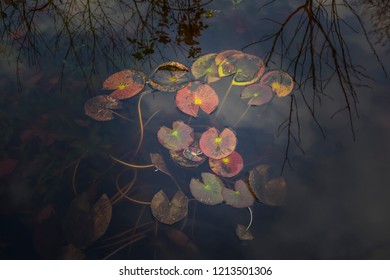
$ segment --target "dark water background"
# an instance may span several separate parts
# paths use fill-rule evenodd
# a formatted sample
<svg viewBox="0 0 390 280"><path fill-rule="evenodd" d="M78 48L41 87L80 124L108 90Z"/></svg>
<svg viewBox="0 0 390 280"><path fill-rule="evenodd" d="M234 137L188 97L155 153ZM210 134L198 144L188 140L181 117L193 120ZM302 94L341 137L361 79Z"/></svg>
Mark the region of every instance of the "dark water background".
<svg viewBox="0 0 390 280"><path fill-rule="evenodd" d="M248 209L236 209L223 204L211 207L190 201L188 219L173 226L156 225L148 207L134 204L126 200L114 205L112 219L105 235L82 251L86 258L161 259L165 258L244 259L388 259L390 255L390 171L390 112L389 81L387 77L390 45L388 25L390 17L388 1L300 1L221 1L5 1L1 3L0 92L0 257L4 259L53 259L63 257L60 250L69 244L64 236L63 220L74 196L73 185L78 193L87 191L94 202L104 193L111 197L116 194L115 181L125 168L114 164L107 154L119 156L134 152L138 139L137 97L128 100L120 113L133 121L127 121L119 117L109 122L97 122L84 114L84 103L92 96L109 93L101 89L103 81L113 73L126 69L138 69L148 74L162 62L177 61L189 67L198 56L228 49L237 49L259 56L267 62L267 69L281 69L293 76L296 83L292 96L276 99L264 106L251 108L242 121L234 128L238 138L237 151L242 154L247 165L238 177L245 178L250 169L261 163L269 164L278 175L280 171L288 183L288 195L285 207L272 207L256 202L253 208L253 241L239 241L234 232L236 225L249 223ZM177 167L155 137L158 128L178 120L189 121L188 117L178 111L174 102L174 94L162 92L145 96L141 105L144 121L158 111L146 126L142 148L135 160L140 164L149 164L149 152L162 154L172 173L190 198L188 187L189 180L208 170L207 163L196 169L185 169ZM239 98L240 88L235 86L217 121L203 114L190 122L199 132L212 125L220 127L233 126L248 105ZM172 180L160 172L139 169L133 195L147 202L161 188L172 194L175 190ZM231 82L227 79L213 85L221 98ZM129 169L118 178L120 185L132 181L133 173ZM140 235L127 230L145 222ZM108 239L121 233L116 239Z"/></svg>

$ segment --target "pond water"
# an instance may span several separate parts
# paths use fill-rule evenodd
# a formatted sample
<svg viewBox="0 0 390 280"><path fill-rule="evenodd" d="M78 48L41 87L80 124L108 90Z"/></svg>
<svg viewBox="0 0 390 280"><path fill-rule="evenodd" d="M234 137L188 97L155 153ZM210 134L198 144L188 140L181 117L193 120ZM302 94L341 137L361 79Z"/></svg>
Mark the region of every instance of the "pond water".
<svg viewBox="0 0 390 280"><path fill-rule="evenodd" d="M208 1L132 1L128 0L92 1L9 1L1 2L0 83L0 146L0 257L4 259L55 259L60 258L115 259L390 259L390 171L390 107L388 68L390 48L388 33L389 7L380 0L336 1L295 0L267 1L232 0ZM85 115L84 105L91 98L113 92L103 89L103 82L114 73L127 69L142 71L148 78L161 63L175 61L190 68L196 59L209 53L220 53L225 50L236 50L259 57L265 62L265 71L282 70L294 78L294 88L289 96L274 98L265 105L248 107L247 101L239 98L244 86L233 85L222 107L221 102L232 81L232 75L210 84L219 96L219 108L210 115L201 111L196 119L181 112L175 102L175 92L153 91L120 101L123 108L114 111L113 120L99 121ZM244 167L236 177L223 179L224 184L231 188L236 180L248 181L248 174L259 165L268 165L274 177L283 177L287 185L287 196L282 206L271 206L256 200L250 209L233 207L224 202L211 206L197 201L190 190L190 179L201 179L201 172L212 172L207 162L193 169L178 166L156 137L161 126L171 127L178 119L188 124L199 134L211 127L232 129L237 137L236 151L243 155ZM149 204L154 195L162 189L171 200L178 185L189 199L187 216L172 225L156 221ZM111 158L138 165L151 165L150 153L160 153L172 176L153 168L126 167ZM243 241L236 236L236 225L249 225L252 212L253 218L250 229L254 239ZM119 193L130 187L127 199ZM147 81L144 92L152 89ZM140 130L139 113L144 123Z"/></svg>

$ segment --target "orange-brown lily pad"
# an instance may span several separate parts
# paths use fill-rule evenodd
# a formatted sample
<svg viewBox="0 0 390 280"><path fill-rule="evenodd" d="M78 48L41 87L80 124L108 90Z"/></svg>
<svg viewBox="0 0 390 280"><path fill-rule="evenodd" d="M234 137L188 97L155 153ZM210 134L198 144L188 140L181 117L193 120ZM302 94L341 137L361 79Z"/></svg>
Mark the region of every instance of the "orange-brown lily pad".
<svg viewBox="0 0 390 280"><path fill-rule="evenodd" d="M84 248L90 245L104 234L108 227L112 214L112 205L106 194L102 195L97 202L93 205L90 204L88 193L82 193L75 197L71 203L64 219L63 227L65 236L68 242L80 248Z"/></svg>
<svg viewBox="0 0 390 280"><path fill-rule="evenodd" d="M244 225L240 224L238 224L235 231L237 236L240 240L246 241L253 240L254 238L250 230L245 227Z"/></svg>
<svg viewBox="0 0 390 280"><path fill-rule="evenodd" d="M255 198L249 189L248 185L243 181L239 180L235 182L235 189L224 188L222 191L222 195L224 199L224 200L227 204L237 208L245 208L250 206L254 203L255 199Z"/></svg>
<svg viewBox="0 0 390 280"><path fill-rule="evenodd" d="M170 202L168 198L164 191L161 190L155 194L151 202L151 210L153 215L159 222L167 224L173 224L179 221L187 216L188 212L188 198L180 191L176 192Z"/></svg>
<svg viewBox="0 0 390 280"><path fill-rule="evenodd" d="M197 117L199 108L203 110L205 113L210 114L215 110L218 105L219 100L218 96L214 90L211 86L207 84L203 84L198 81L193 81L183 88L177 91L176 98L176 103L178 108L183 112L187 114L192 116Z"/></svg>
<svg viewBox="0 0 390 280"><path fill-rule="evenodd" d="M85 114L92 118L92 119L100 121L106 121L111 120L114 118L112 110L114 109L118 109L122 108L122 106L119 100L110 96L102 95L98 95L87 100L84 106Z"/></svg>
<svg viewBox="0 0 390 280"><path fill-rule="evenodd" d="M117 99L126 99L131 97L141 92L144 87L146 83L146 75L142 71L132 70L123 70L112 75L105 80L103 84L103 89L116 90L109 95L110 96Z"/></svg>
<svg viewBox="0 0 390 280"><path fill-rule="evenodd" d="M216 53L210 53L212 54L207 54L200 57L192 63L191 71L196 80L204 76L207 83L217 82L220 78L218 72L218 66L215 62L215 59L217 55Z"/></svg>
<svg viewBox="0 0 390 280"><path fill-rule="evenodd" d="M166 91L173 92L178 90L182 88L188 84L189 80L189 70L186 66L182 64L177 62L171 61L172 62L167 62L160 65L154 70L150 78L150 86L158 90L162 91Z"/></svg>
<svg viewBox="0 0 390 280"><path fill-rule="evenodd" d="M223 177L233 177L237 175L243 168L244 164L242 156L237 152L233 151L230 155L221 159L215 159L209 158L209 165L212 171L216 174Z"/></svg>
<svg viewBox="0 0 390 280"><path fill-rule="evenodd" d="M215 58L215 61L216 65L220 65L224 60L230 56L237 54L242 54L242 52L237 50L227 50L219 52Z"/></svg>
<svg viewBox="0 0 390 280"><path fill-rule="evenodd" d="M256 84L249 85L244 88L241 94L241 99L246 99L250 98L248 102L248 105L257 106L262 105L272 100L273 95L271 87L267 85L263 84L256 83Z"/></svg>
<svg viewBox="0 0 390 280"><path fill-rule="evenodd" d="M234 74L232 85L239 85L237 86L247 85L251 84L255 82L261 77L265 70L265 65L262 59L256 56L250 54L244 53L232 54L234 55L229 56L219 64L218 72L220 77L228 76Z"/></svg>
<svg viewBox="0 0 390 280"><path fill-rule="evenodd" d="M249 176L249 181L250 187L253 192L259 201L267 205L276 206L280 206L284 204L286 198L287 192L287 186L286 182L283 177L279 177L271 179L268 179L269 173L269 168L265 165L260 165L250 171Z"/></svg>
<svg viewBox="0 0 390 280"><path fill-rule="evenodd" d="M172 126L174 127L171 129L164 126L160 128L157 134L158 139L161 144L166 148L173 151L182 150L190 146L194 139L193 129L181 121L175 121Z"/></svg>
<svg viewBox="0 0 390 280"><path fill-rule="evenodd" d="M221 159L226 157L232 153L235 149L237 143L237 139L235 133L231 129L225 128L220 134L216 128L212 127L203 133L199 141L200 147L204 154L210 158L215 159Z"/></svg>
<svg viewBox="0 0 390 280"><path fill-rule="evenodd" d="M190 190L193 196L199 201L205 204L210 205L215 205L221 203L223 200L222 192L224 185L222 181L214 174L205 172L201 174L203 182L199 181L198 179L192 178L190 184Z"/></svg>
<svg viewBox="0 0 390 280"><path fill-rule="evenodd" d="M285 72L280 70L276 70L265 73L263 77L261 78L260 83L267 85L271 87L272 91L274 91L278 97L283 97L288 95L292 92L294 85L294 84L293 80L291 76Z"/></svg>

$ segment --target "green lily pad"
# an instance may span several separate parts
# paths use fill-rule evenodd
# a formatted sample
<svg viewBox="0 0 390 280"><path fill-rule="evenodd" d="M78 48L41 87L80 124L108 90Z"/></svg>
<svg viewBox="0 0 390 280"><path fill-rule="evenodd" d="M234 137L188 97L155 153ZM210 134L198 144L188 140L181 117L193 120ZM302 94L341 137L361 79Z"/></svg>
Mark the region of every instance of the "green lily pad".
<svg viewBox="0 0 390 280"><path fill-rule="evenodd" d="M151 87L161 91L168 91L173 92L178 90L182 88L188 84L189 80L189 69L181 63L171 61L171 62L164 63L160 65L155 69L151 75L149 83Z"/></svg>
<svg viewBox="0 0 390 280"><path fill-rule="evenodd" d="M190 190L193 196L199 201L205 204L210 205L215 205L221 203L223 200L222 194L222 190L224 187L223 182L215 175L211 173L205 173L207 172L201 174L203 182L202 182L197 179L191 179L190 186Z"/></svg>
<svg viewBox="0 0 390 280"><path fill-rule="evenodd" d="M181 121L176 121L172 124L173 129L168 128L164 126L160 128L157 134L158 139L161 144L166 148L170 150L175 151L182 150L190 146L194 139L193 129Z"/></svg>
<svg viewBox="0 0 390 280"><path fill-rule="evenodd" d="M152 199L151 204L151 210L153 215L159 222L167 224L173 224L179 221L187 216L188 212L188 199L181 191L177 191L173 197L170 202L164 191L161 190L155 194Z"/></svg>
<svg viewBox="0 0 390 280"><path fill-rule="evenodd" d="M237 208L245 208L250 206L254 203L255 199L248 186L244 181L240 180L239 180L235 182L235 189L233 190L228 188L224 188L222 191L222 195L224 199L224 200L227 204Z"/></svg>
<svg viewBox="0 0 390 280"><path fill-rule="evenodd" d="M220 78L218 74L218 66L215 62L215 59L217 55L216 53L210 53L212 54L207 54L200 57L192 64L191 71L196 80L204 76L207 83L217 82Z"/></svg>
<svg viewBox="0 0 390 280"><path fill-rule="evenodd" d="M248 105L257 106L262 105L272 100L273 95L272 90L268 85L256 83L256 84L249 85L244 88L241 94L241 99L246 99L250 98L248 102Z"/></svg>
<svg viewBox="0 0 390 280"><path fill-rule="evenodd" d="M242 54L242 52L237 50L227 50L219 52L215 58L215 64L219 66L224 60L233 55L238 54Z"/></svg>
<svg viewBox="0 0 390 280"><path fill-rule="evenodd" d="M263 61L259 57L249 54L244 53L240 53L229 56L219 65L218 72L220 77L228 76L234 74L232 85L239 85L237 86L247 85L251 84L255 82L261 77L265 70L265 65Z"/></svg>

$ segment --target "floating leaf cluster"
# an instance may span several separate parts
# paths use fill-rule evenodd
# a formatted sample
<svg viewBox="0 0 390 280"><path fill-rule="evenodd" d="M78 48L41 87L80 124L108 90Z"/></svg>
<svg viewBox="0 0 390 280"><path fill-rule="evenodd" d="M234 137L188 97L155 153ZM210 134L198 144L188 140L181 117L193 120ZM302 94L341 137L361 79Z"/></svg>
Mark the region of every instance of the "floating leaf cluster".
<svg viewBox="0 0 390 280"><path fill-rule="evenodd" d="M275 96L282 97L289 95L294 87L294 81L287 73L281 70L266 71L266 67L262 59L254 55L235 50L226 50L221 52L207 54L196 59L190 68L178 62L170 61L157 66L147 81L146 76L142 71L129 69L115 73L104 81L102 89L114 91L109 94L96 96L86 101L84 109L86 114L95 120L106 121L113 119L118 113L113 110L123 109L121 100L130 98L142 92L147 84L155 91L175 92L175 104L182 113L195 118L202 114L209 115L216 111L216 118L233 85L242 87L240 98L247 101L248 107L237 122L238 123L250 107L263 105L271 101ZM169 151L172 160L180 166L186 168L197 168L208 159L211 172L201 172L201 179L192 178L188 185L192 196L198 201L207 205L217 205L223 203L238 208L248 208L251 215L251 221L248 226L237 225L236 234L240 240L252 240L253 236L249 229L252 222L252 214L251 207L256 199L262 203L272 206L279 206L285 203L287 185L283 177L271 177L268 165L260 165L249 171L249 176L235 179L233 187L223 179L239 176L244 167L244 158L236 151L237 143L237 134L232 128L225 128L220 131L214 125L203 131L194 131L194 128L178 119L170 127L162 126L157 130L157 138L160 144ZM169 199L163 188L151 198L150 206L151 213L159 222L172 225L187 216L189 199L174 179L161 155L157 153L150 153L152 164L143 166L127 163L111 156L114 160L131 168L143 168L154 167L171 177L180 189ZM72 231L68 231L68 239L70 243L77 244L81 249L101 236L107 228L111 215L111 206L104 196L95 206L91 207L78 197L65 220L69 228L82 223L75 215L81 210L81 204L86 204L86 209L80 219L89 219L92 228L86 228L83 236L77 236ZM231 84L220 102L218 94L210 84L231 77ZM143 126L140 105L142 97L147 92L143 92L139 97L138 110L140 121L141 138L136 153L141 145L143 134ZM96 209L101 209L100 215Z"/></svg>

